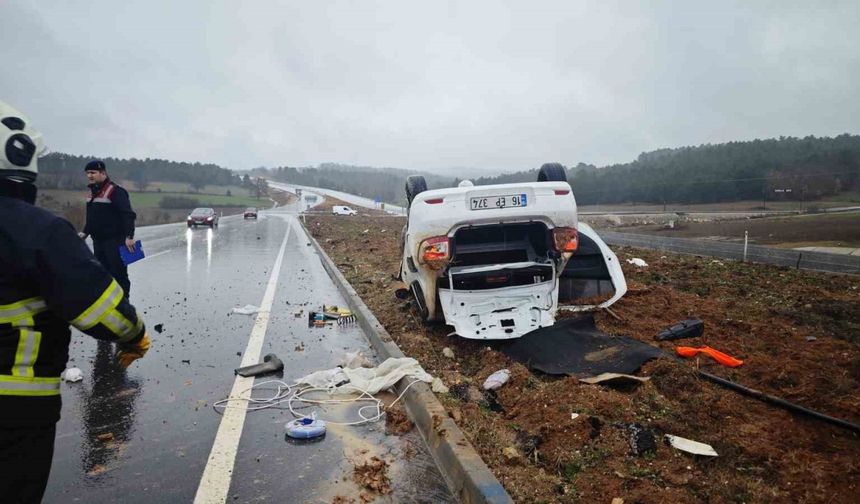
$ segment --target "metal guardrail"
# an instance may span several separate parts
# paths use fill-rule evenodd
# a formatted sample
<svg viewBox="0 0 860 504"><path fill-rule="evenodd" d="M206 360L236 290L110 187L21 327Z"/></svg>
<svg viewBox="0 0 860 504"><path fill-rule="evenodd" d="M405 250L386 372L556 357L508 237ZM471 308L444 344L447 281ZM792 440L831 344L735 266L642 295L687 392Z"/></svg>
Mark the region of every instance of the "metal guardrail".
<svg viewBox="0 0 860 504"><path fill-rule="evenodd" d="M854 256L768 247L748 244L746 254L746 261L781 266L798 269L836 273L860 275L860 256ZM666 237L607 231L600 231L599 235L610 245L630 246L694 255L709 256L744 261L744 247L743 243L720 242L695 239Z"/></svg>

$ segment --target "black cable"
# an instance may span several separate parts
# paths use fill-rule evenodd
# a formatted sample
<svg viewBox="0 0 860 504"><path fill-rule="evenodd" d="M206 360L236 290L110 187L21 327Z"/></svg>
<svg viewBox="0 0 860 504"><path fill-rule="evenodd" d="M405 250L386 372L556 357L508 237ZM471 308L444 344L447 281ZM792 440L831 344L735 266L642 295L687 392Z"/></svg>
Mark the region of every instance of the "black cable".
<svg viewBox="0 0 860 504"><path fill-rule="evenodd" d="M824 414L798 405L779 398L725 379L703 371L697 370L699 375L711 382L764 402L769 403L787 410L809 416L854 432L860 434L860 425L855 424L844 420L829 416Z"/></svg>

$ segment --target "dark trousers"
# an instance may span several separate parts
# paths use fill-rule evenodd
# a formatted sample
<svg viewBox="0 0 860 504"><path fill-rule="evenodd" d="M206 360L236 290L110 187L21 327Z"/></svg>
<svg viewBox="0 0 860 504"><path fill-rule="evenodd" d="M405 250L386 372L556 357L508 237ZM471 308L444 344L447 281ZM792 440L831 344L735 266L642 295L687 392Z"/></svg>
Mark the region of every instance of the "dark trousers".
<svg viewBox="0 0 860 504"><path fill-rule="evenodd" d="M0 500L5 503L18 504L40 503L42 499L49 477L54 447L56 425L46 427L30 428L0 428Z"/></svg>
<svg viewBox="0 0 860 504"><path fill-rule="evenodd" d="M96 257L99 261L124 290L126 299L130 296L130 282L127 271L127 267L123 261L119 253L119 246L125 246L125 238L119 238L117 239L93 239L93 250Z"/></svg>

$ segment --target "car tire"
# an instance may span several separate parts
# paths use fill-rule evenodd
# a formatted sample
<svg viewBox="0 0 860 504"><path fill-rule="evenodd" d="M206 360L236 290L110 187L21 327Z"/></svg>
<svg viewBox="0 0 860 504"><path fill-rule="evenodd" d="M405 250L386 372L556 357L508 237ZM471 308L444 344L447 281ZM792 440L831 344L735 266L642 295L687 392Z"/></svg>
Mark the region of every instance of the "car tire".
<svg viewBox="0 0 860 504"><path fill-rule="evenodd" d="M559 163L547 163L542 165L538 174L538 182L555 181L567 182L566 172L564 166Z"/></svg>
<svg viewBox="0 0 860 504"><path fill-rule="evenodd" d="M421 319L425 323L427 323L429 319L429 313L422 290L419 283L416 281L411 284L411 289L416 302L416 307L420 315Z"/></svg>
<svg viewBox="0 0 860 504"><path fill-rule="evenodd" d="M411 204L415 196L427 190L427 186L425 178L419 175L414 175L407 178L405 187L408 203Z"/></svg>

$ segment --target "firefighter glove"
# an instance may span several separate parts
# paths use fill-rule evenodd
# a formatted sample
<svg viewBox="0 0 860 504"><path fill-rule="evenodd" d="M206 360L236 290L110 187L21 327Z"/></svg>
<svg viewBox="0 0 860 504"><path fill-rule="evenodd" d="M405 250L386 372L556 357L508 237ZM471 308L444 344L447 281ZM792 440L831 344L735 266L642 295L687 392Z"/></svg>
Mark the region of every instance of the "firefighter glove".
<svg viewBox="0 0 860 504"><path fill-rule="evenodd" d="M146 332L143 337L135 343L130 344L120 345L116 356L118 362L123 368L127 368L136 360L141 358L146 354L150 347L150 338Z"/></svg>

